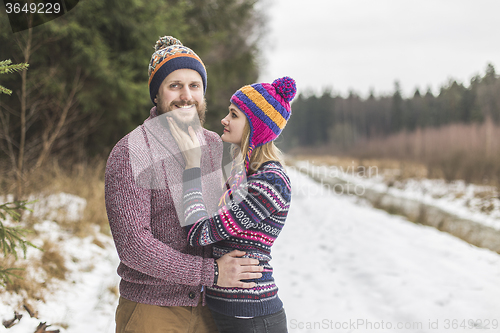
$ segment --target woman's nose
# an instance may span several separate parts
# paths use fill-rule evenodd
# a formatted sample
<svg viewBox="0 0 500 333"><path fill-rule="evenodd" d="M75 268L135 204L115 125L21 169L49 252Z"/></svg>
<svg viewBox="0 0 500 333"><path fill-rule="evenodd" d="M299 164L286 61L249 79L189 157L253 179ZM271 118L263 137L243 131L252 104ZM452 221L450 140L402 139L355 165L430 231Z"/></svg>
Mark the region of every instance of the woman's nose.
<svg viewBox="0 0 500 333"><path fill-rule="evenodd" d="M223 118L221 121L221 123L223 126L227 126L229 122L225 119L227 118Z"/></svg>

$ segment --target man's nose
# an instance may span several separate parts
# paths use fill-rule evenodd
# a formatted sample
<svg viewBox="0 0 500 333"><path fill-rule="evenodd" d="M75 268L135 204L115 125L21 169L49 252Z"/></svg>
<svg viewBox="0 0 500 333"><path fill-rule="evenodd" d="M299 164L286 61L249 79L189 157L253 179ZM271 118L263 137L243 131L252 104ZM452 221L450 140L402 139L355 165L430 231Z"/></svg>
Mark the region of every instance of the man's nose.
<svg viewBox="0 0 500 333"><path fill-rule="evenodd" d="M186 100L188 101L192 99L191 90L190 92L189 86L184 86L181 90L181 100Z"/></svg>

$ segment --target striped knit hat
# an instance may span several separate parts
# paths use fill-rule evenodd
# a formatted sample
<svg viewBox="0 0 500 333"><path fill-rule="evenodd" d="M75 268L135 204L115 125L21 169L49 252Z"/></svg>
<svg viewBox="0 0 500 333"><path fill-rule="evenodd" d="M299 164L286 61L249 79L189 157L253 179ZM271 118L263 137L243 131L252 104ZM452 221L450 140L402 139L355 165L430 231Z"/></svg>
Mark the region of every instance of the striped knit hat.
<svg viewBox="0 0 500 333"><path fill-rule="evenodd" d="M176 70L185 68L197 71L201 76L203 83L204 92L206 92L207 82L207 75L205 67L201 59L190 49L182 45L182 43L176 38L169 36L164 36L157 41L155 47L155 51L152 55L148 70L149 78L149 85L150 97L154 105L156 105L154 100L163 81L169 74Z"/></svg>
<svg viewBox="0 0 500 333"><path fill-rule="evenodd" d="M279 136L286 124L291 114L291 110L290 103L296 95L296 81L289 77L283 77L275 80L272 84L266 83L258 83L245 86L240 89L231 97L230 101L238 107L246 116L249 122L250 128L249 147L245 161L247 173L249 168L249 163L252 151L256 148L274 140Z"/></svg>

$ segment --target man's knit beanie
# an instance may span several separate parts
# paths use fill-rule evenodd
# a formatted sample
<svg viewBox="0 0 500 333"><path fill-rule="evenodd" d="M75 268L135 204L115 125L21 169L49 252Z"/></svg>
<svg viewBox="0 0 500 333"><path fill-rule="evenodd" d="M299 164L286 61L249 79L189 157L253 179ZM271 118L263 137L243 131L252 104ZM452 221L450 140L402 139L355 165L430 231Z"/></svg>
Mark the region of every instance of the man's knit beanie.
<svg viewBox="0 0 500 333"><path fill-rule="evenodd" d="M207 82L207 75L205 67L202 61L194 51L184 45L176 38L169 36L164 36L157 41L155 47L155 51L152 55L148 70L149 78L149 85L150 97L154 105L156 105L154 100L163 81L169 74L176 70L185 68L194 70L198 72L202 79L204 92L206 92Z"/></svg>
<svg viewBox="0 0 500 333"><path fill-rule="evenodd" d="M245 157L246 170L249 171L249 163L252 152L255 148L275 140L280 134L284 128L291 114L291 110L290 103L296 95L296 85L295 80L289 77L283 77L275 80L272 84L266 83L258 83L245 86L235 92L229 101L234 104L245 114L248 120L250 128L249 146L247 154Z"/></svg>

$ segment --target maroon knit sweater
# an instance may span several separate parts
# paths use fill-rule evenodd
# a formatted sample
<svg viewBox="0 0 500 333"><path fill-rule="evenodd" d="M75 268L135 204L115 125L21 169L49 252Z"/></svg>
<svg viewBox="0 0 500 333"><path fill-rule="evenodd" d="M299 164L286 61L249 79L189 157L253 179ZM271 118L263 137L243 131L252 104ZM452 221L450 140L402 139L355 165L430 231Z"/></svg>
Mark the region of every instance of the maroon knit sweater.
<svg viewBox="0 0 500 333"><path fill-rule="evenodd" d="M120 287L120 295L129 300L141 303L164 306L197 306L203 286L212 286L214 277L214 271L211 247L190 247L177 216L182 216L182 179L185 163L173 138L165 126L162 117L157 117L155 106L148 119L118 142L111 152L107 162L105 177L105 198L108 217L111 230L120 260L118 273L121 278ZM221 194L222 174L221 170L222 142L217 134L203 129L198 135L202 145L202 157L201 162L203 187L213 191L207 191L205 201L214 212Z"/></svg>

